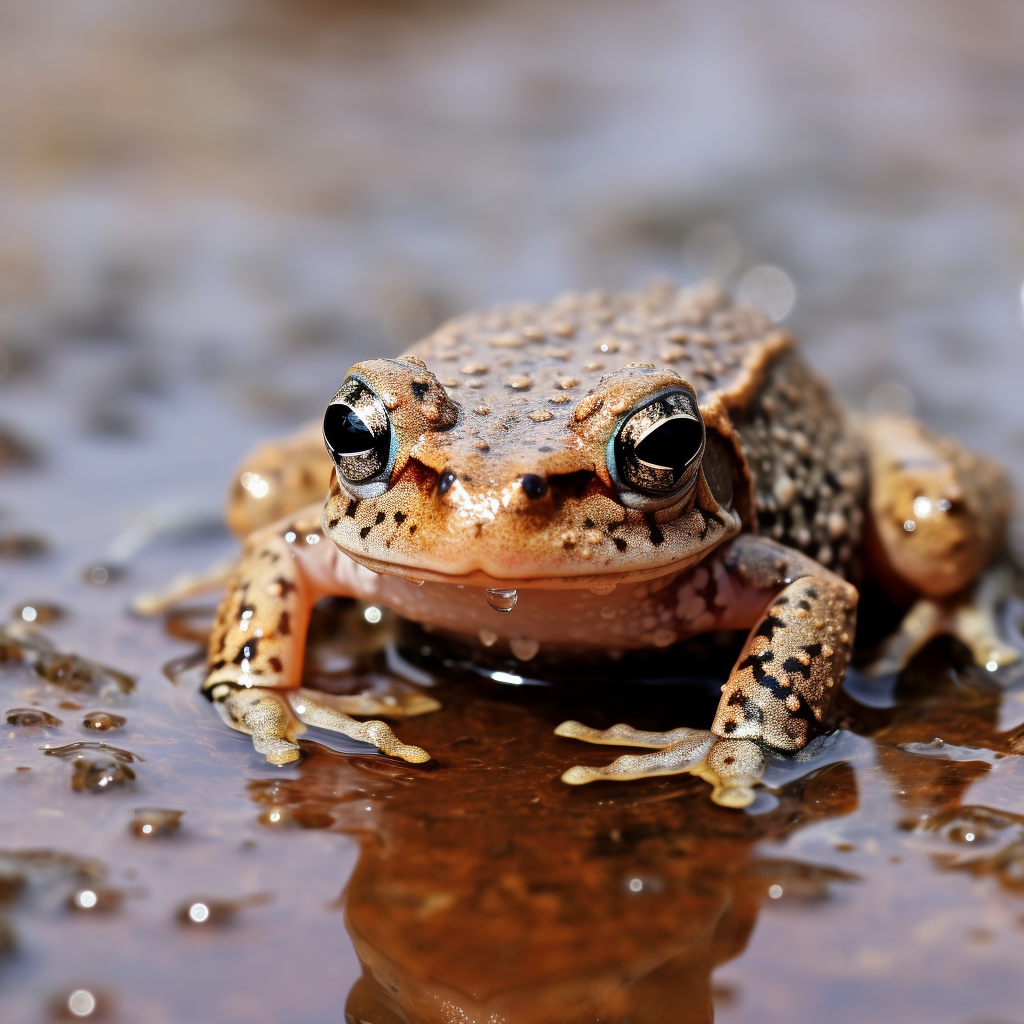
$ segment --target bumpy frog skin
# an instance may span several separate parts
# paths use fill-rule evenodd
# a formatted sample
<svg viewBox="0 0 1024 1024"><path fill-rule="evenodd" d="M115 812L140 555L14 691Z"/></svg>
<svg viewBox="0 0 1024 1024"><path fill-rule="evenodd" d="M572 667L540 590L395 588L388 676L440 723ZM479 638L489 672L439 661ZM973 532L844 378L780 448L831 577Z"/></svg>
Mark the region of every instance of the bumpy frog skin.
<svg viewBox="0 0 1024 1024"><path fill-rule="evenodd" d="M229 524L246 541L211 637L206 691L231 726L251 734L257 750L279 765L299 757L296 740L307 724L333 729L412 762L428 760L428 752L402 744L382 721L359 722L351 714L414 714L436 706L423 698L399 704L324 695L300 688L305 637L312 603L327 594L357 597L439 630L500 645L527 662L550 646L592 652L666 646L709 630L749 628L749 638L725 685L712 728L643 732L622 724L600 733L574 721L559 725L558 734L588 742L651 748L652 753L622 756L606 768L573 767L562 778L571 784L691 771L711 781L715 801L734 808L749 804L770 752L796 752L827 729L853 644L857 590L845 577L866 569L912 609L878 664L897 668L937 632L955 633L990 669L1017 658L996 636L991 600L978 602L974 585L1002 550L1008 506L1006 481L997 466L909 420L890 418L853 424L801 361L788 334L711 283L682 291L664 285L629 294L570 294L546 305L511 305L449 321L403 356L357 363L342 380L322 424L258 452L239 469L228 512ZM512 611L502 593L518 595Z"/></svg>

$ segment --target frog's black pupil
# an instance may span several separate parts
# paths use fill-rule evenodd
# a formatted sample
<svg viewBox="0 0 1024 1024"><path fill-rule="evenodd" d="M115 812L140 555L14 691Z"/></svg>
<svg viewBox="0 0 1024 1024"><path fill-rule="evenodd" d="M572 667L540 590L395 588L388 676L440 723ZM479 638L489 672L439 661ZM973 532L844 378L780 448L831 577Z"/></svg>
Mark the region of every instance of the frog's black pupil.
<svg viewBox="0 0 1024 1024"><path fill-rule="evenodd" d="M438 490L439 495L444 496L452 486L456 479L456 474L451 470L444 470L439 477Z"/></svg>
<svg viewBox="0 0 1024 1024"><path fill-rule="evenodd" d="M636 447L635 452L637 458L650 465L672 470L674 482L678 480L694 457L699 452L703 439L703 431L700 423L690 418L673 418L665 421L645 436Z"/></svg>
<svg viewBox="0 0 1024 1024"><path fill-rule="evenodd" d="M521 479L522 490L529 499L539 499L545 496L548 490L548 485L546 480L540 476L535 474L525 474Z"/></svg>
<svg viewBox="0 0 1024 1024"><path fill-rule="evenodd" d="M328 406L324 419L323 430L325 439L333 454L346 456L365 453L374 448L375 438L369 429L355 411L346 405L341 403Z"/></svg>

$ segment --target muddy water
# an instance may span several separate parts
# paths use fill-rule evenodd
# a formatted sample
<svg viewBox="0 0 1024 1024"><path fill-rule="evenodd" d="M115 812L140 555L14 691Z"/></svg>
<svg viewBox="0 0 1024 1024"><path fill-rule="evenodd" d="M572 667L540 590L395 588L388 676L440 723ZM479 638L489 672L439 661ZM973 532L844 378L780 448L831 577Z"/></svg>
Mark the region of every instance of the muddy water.
<svg viewBox="0 0 1024 1024"><path fill-rule="evenodd" d="M218 512L230 468L252 443L316 415L351 361L403 345L447 314L497 299L547 296L567 286L628 286L662 272L684 281L712 269L786 307L811 359L852 405L909 409L1003 458L1024 484L1020 283L1024 275L1021 13L1014 4L867 3L827 12L809 4L521 3L278 5L82 3L63 12L14 2L0 8L0 612L23 631L0 663L0 1020L481 1022L874 1021L1010 1024L1024 1020L1024 691L965 666L955 647L932 647L895 686L848 685L840 733L807 764L772 766L769 788L748 814L721 810L692 778L567 789L556 779L573 762L600 763L601 754L550 734L563 717L661 727L701 721L728 661L729 645L685 652L685 685L572 680L559 687L499 687L385 617L371 626L353 605L326 608L311 654L311 682L335 690L389 686L388 644L431 674L442 711L399 724L400 735L436 756L420 769L311 733L299 764L272 769L198 697L195 654L209 606L165 624L131 616L129 598L233 553Z"/></svg>

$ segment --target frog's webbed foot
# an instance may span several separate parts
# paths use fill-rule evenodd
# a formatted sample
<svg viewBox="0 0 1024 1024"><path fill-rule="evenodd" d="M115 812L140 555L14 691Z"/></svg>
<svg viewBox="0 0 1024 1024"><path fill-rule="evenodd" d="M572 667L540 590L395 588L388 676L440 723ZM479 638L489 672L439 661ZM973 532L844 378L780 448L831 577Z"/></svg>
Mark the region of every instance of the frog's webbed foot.
<svg viewBox="0 0 1024 1024"><path fill-rule="evenodd" d="M1012 572L1008 566L997 566L981 576L975 586L967 593L948 598L920 598L906 613L897 631L884 642L876 658L864 672L870 676L879 676L900 672L921 649L938 636L947 635L960 640L970 651L975 663L994 671L1019 661L1022 653L1000 636L998 621L999 608L1012 592Z"/></svg>
<svg viewBox="0 0 1024 1024"><path fill-rule="evenodd" d="M252 736L255 749L266 756L271 763L282 765L298 759L300 753L297 739L308 726L324 728L376 746L381 752L414 763L429 761L430 755L421 748L403 743L397 738L387 724L378 720L360 722L331 706L325 700L329 695L315 694L307 690L277 691L265 688L253 687L234 691L217 705L229 725Z"/></svg>
<svg viewBox="0 0 1024 1024"><path fill-rule="evenodd" d="M688 772L702 778L713 786L712 800L723 806L742 809L754 800L753 787L763 775L766 762L761 748L751 741L719 740L709 731L683 727L660 733L640 730L621 723L603 731L590 728L574 721L565 721L554 730L557 735L597 744L655 748L655 754L623 755L605 767L573 766L562 775L562 781L574 786L596 781L626 781Z"/></svg>

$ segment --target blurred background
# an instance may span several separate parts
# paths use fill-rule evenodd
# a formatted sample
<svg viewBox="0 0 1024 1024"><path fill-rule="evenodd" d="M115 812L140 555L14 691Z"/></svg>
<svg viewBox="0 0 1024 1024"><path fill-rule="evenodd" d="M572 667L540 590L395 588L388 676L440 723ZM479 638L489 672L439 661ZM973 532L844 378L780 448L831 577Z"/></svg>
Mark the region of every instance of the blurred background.
<svg viewBox="0 0 1024 1024"><path fill-rule="evenodd" d="M307 882L283 877L280 860L246 877L248 890L274 888L286 936L313 929L318 947L279 961L245 947L267 990L210 1003L229 957L182 945L172 961L196 982L188 992L154 966L170 941L158 925L203 880L226 887L243 875L234 858L253 811L237 772L246 751L198 702L172 692L158 666L181 647L123 614L129 595L232 550L214 525L231 468L256 441L317 417L354 360L398 351L450 315L499 300L548 298L568 288L639 286L662 274L682 284L716 274L798 332L809 359L853 407L907 411L1002 458L1024 488L1022 283L1024 279L1024 7L1009 0L860 0L856 3L567 0L71 0L56 4L0 0L0 461L25 464L0 478L0 603L47 599L75 609L60 642L140 676L134 747L160 762L139 772L149 801L187 808L203 841L149 863L123 833L124 802L82 804L55 758L11 782L37 743L10 738L0 820L12 848L76 848L148 877L150 899L134 924L111 924L100 942L40 912L18 920L24 956L0 973L5 1022L65 1013L66 990L100 979L139 1020L332 1020L358 967L337 914L329 932L318 916L343 883L355 847L345 836L304 833L286 853L303 861ZM297 1018L270 979L327 954L337 948L335 990ZM153 522L210 527L189 547L155 544L136 560ZM737 1002L723 1020L757 1020L756 1004ZM120 582L92 569L122 560L130 570ZM1012 971L991 982L1012 1006ZM771 952L761 953L759 978L770 978Z"/></svg>

